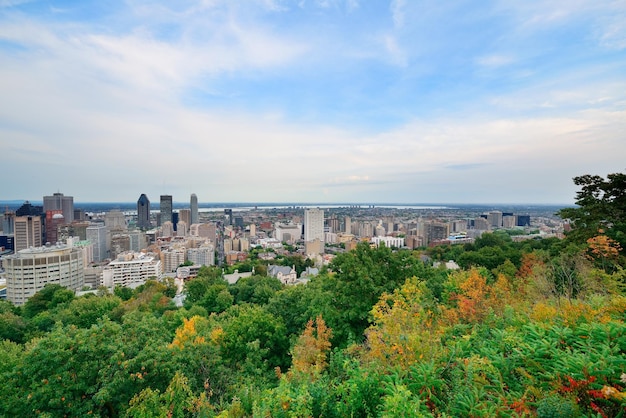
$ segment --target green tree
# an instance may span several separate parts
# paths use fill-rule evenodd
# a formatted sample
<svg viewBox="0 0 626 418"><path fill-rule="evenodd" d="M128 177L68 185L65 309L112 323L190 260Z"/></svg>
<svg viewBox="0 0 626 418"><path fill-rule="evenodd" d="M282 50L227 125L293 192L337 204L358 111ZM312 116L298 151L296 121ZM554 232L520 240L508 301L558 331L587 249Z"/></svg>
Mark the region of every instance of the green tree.
<svg viewBox="0 0 626 418"><path fill-rule="evenodd" d="M23 307L24 316L31 318L44 311L51 309L60 304L71 301L74 297L74 292L63 287L57 284L47 284L38 292L27 300Z"/></svg>
<svg viewBox="0 0 626 418"><path fill-rule="evenodd" d="M626 247L626 173L614 173L608 175L606 179L597 175L586 175L574 177L574 184L581 187L576 196L577 207L561 209L558 213L560 217L571 221L572 230L567 233L567 238L578 243L586 243L588 239L592 238L600 233L604 233L610 238L618 242L623 252Z"/></svg>

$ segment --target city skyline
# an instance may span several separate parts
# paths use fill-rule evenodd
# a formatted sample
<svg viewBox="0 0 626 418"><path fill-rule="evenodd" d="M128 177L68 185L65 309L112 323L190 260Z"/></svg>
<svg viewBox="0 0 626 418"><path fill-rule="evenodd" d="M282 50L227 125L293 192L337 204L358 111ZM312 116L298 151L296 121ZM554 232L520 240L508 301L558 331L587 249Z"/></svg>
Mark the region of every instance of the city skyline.
<svg viewBox="0 0 626 418"><path fill-rule="evenodd" d="M159 195L174 195L174 202L186 202L194 192L201 202L302 202L573 204L577 188L571 180L578 175L624 172L626 151L626 6L623 2L582 0L571 2L548 0L528 4L497 1L480 3L414 1L264 1L106 2L83 2L0 1L0 87L4 95L0 107L0 152L3 174L0 200L38 200L58 189L80 202L135 202L142 192L156 202Z"/></svg>

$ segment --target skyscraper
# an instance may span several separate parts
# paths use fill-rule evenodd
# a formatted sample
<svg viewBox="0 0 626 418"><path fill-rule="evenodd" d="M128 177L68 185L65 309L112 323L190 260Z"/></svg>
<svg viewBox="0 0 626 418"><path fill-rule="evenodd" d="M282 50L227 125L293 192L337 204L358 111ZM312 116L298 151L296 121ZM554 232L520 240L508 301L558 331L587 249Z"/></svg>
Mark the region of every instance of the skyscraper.
<svg viewBox="0 0 626 418"><path fill-rule="evenodd" d="M150 202L145 194L141 194L137 202L137 213L138 217L137 222L137 227L141 229L148 229L151 227L150 218Z"/></svg>
<svg viewBox="0 0 626 418"><path fill-rule="evenodd" d="M172 213L173 201L171 195L160 195L160 225L162 225L166 222L173 222Z"/></svg>
<svg viewBox="0 0 626 418"><path fill-rule="evenodd" d="M196 194L194 193L195 194L191 194L190 202L191 216L190 223L189 225L198 223L198 202Z"/></svg>
<svg viewBox="0 0 626 418"><path fill-rule="evenodd" d="M45 242L48 242L55 245L58 241L58 227L65 224L65 221L61 210L50 210L46 212L45 225Z"/></svg>
<svg viewBox="0 0 626 418"><path fill-rule="evenodd" d="M93 251L94 261L99 262L104 261L107 257L107 230L105 225L91 225L86 230L87 240L94 244Z"/></svg>
<svg viewBox="0 0 626 418"><path fill-rule="evenodd" d="M44 213L51 210L62 210L63 218L64 216L65 223L69 223L73 222L74 218L74 205L72 196L65 196L61 193L55 193L51 196L43 196L43 209Z"/></svg>
<svg viewBox="0 0 626 418"><path fill-rule="evenodd" d="M305 209L304 216L304 242L311 241L318 239L323 245L324 241L324 213L322 209Z"/></svg>
<svg viewBox="0 0 626 418"><path fill-rule="evenodd" d="M184 222L189 226L193 223L191 220L191 210L189 209L180 209L178 213L179 219L179 221L183 221Z"/></svg>
<svg viewBox="0 0 626 418"><path fill-rule="evenodd" d="M40 247L42 244L42 231L41 218L38 216L17 216L14 221L14 251L17 252L23 249L27 249L30 247Z"/></svg>

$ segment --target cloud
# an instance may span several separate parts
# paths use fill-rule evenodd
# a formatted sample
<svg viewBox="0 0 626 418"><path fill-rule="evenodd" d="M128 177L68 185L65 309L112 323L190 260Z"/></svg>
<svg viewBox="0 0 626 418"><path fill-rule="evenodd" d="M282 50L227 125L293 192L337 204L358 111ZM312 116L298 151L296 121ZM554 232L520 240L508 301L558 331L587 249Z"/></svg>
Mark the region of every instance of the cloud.
<svg viewBox="0 0 626 418"><path fill-rule="evenodd" d="M378 18L389 6L339 1L324 9L311 2L298 11L288 2L258 0L247 7L224 1L172 3L133 1L125 12L83 21L68 10L63 18L15 12L0 14L0 40L20 48L0 46L0 92L0 152L11 189L3 189L9 198L33 198L61 187L79 200L134 200L140 193L186 195L194 191L204 201L451 201L509 201L555 202L572 200L571 177L584 172L600 173L623 170L626 94L621 62L612 52L583 43L584 56L536 53L543 28L572 24L581 15L549 2L555 10L525 26L524 33L493 26L488 34L477 29L499 17L507 28L512 22L531 21L540 10L533 6L511 6L505 10L480 9L461 14L463 4L440 5L393 2L392 21ZM24 186L18 174L27 165L39 182ZM597 22L601 20L589 2L584 4ZM586 26L586 35L601 36ZM617 28L611 42L620 39Z"/></svg>

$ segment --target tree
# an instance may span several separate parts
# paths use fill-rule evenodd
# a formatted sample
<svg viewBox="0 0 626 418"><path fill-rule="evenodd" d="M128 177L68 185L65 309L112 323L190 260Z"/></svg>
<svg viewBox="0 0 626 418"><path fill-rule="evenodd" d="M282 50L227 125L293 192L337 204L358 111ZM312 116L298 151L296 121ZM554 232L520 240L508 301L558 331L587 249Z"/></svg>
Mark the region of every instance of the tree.
<svg viewBox="0 0 626 418"><path fill-rule="evenodd" d="M557 213L561 218L570 220L572 229L567 235L568 239L578 243L584 243L589 239L604 233L610 238L618 242L623 252L626 245L626 173L614 173L608 175L606 179L597 175L586 175L574 177L574 183L582 188L576 193L576 203L579 207L562 209Z"/></svg>

